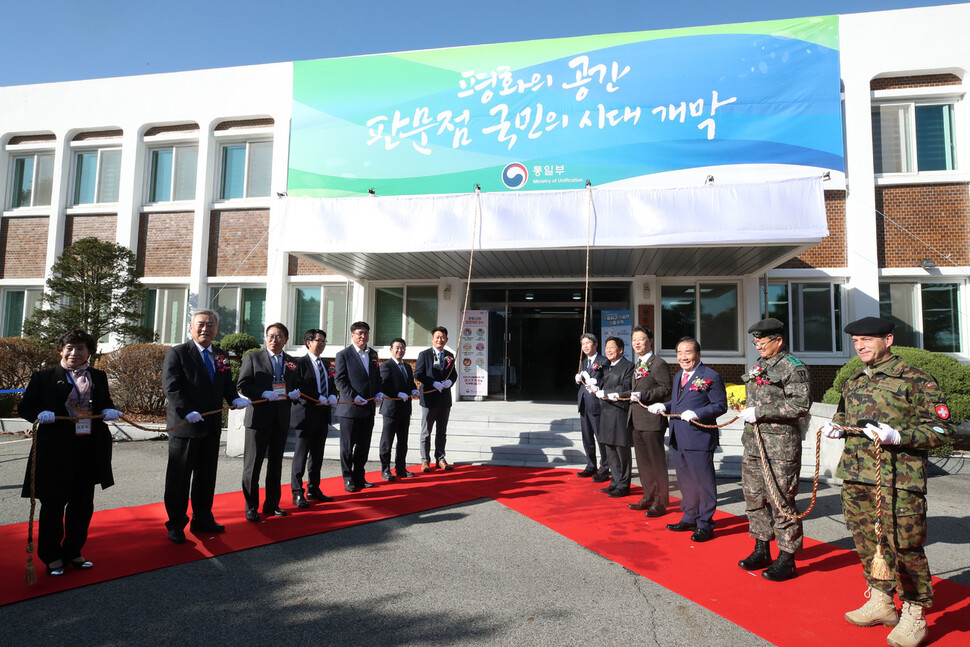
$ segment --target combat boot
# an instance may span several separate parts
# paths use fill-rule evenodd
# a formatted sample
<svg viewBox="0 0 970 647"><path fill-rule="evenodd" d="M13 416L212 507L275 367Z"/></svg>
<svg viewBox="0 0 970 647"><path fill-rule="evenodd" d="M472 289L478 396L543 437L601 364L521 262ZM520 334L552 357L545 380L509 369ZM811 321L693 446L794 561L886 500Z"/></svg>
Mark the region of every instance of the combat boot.
<svg viewBox="0 0 970 647"><path fill-rule="evenodd" d="M762 573L762 577L771 581L780 582L788 580L793 578L797 575L794 554L783 551L780 551L777 559L766 569Z"/></svg>
<svg viewBox="0 0 970 647"><path fill-rule="evenodd" d="M767 541L756 539L754 551L747 557L739 561L738 564L742 569L750 571L761 569L766 567L772 563L770 551L770 543Z"/></svg>
<svg viewBox="0 0 970 647"><path fill-rule="evenodd" d="M867 627L879 624L887 626L896 626L899 619L892 596L870 586L866 593L868 600L861 608L846 613L845 618L849 623L858 626Z"/></svg>
<svg viewBox="0 0 970 647"><path fill-rule="evenodd" d="M927 626L924 615L924 608L918 605L903 601L902 612L898 623L887 638L887 644L893 647L916 647L922 644L927 634Z"/></svg>

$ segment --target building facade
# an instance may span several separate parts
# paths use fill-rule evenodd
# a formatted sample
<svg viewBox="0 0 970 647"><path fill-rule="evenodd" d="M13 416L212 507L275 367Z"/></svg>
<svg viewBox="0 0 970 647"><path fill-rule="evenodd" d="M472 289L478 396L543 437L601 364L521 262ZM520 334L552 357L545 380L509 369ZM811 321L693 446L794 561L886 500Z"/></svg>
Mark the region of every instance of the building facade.
<svg viewBox="0 0 970 647"><path fill-rule="evenodd" d="M757 355L747 341L746 327L766 314L788 322L792 350L812 369L817 399L853 351L842 325L860 316L881 315L897 318L896 342L970 359L968 306L970 263L970 136L964 86L970 51L961 28L970 21L970 4L839 16L845 173L829 173L822 187L828 235L809 241L780 241L768 235L756 245L663 248L643 244L637 257L622 249L599 250L588 267L581 247L521 255L481 255L467 286L467 255L437 254L433 269L424 273L376 255L309 253L294 242L286 202L293 113L293 64L285 63L178 73L0 88L0 334L14 337L37 304L48 270L67 244L90 235L134 249L149 292L144 308L145 321L165 344L185 340L189 310L209 306L222 313L221 333L246 331L260 339L265 323L283 320L292 330L291 345L298 350L304 329L318 326L328 331L330 355L348 343L348 323L363 318L373 325L372 343L383 355L392 338L405 337L410 359L430 343L430 329L441 323L453 331L451 345L457 347L463 306L488 312L488 396L496 398L567 398L573 392L572 375L583 325L598 332L603 311L626 310L656 331L656 351L671 361L679 337L693 333L704 347L704 361L735 382ZM392 231L377 217L344 223L378 238ZM311 242L327 224L312 222L301 233ZM538 214L542 228L560 226L552 216Z"/></svg>

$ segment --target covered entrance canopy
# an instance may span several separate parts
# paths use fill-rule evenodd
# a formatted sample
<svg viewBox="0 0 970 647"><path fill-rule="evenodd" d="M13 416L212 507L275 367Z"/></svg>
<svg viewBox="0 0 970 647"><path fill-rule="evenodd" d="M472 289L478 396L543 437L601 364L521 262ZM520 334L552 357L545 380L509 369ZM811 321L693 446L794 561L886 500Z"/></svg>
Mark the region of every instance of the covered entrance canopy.
<svg viewBox="0 0 970 647"><path fill-rule="evenodd" d="M819 242L828 234L821 177L812 177L751 183L661 189L595 188L574 190L376 197L310 198L282 198L272 207L281 225L282 248L356 280L424 280L467 275L470 250L474 248L473 279L584 276L587 242L590 246L590 277L743 275L762 272Z"/></svg>

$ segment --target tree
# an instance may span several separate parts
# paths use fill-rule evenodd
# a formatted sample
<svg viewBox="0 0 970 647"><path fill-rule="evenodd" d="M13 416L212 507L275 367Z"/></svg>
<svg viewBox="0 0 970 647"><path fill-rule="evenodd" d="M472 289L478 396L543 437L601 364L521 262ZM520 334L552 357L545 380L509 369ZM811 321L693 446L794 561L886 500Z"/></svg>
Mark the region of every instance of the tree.
<svg viewBox="0 0 970 647"><path fill-rule="evenodd" d="M52 344L60 335L69 330L83 328L97 340L109 333L115 333L125 342L154 340L154 332L142 326L142 305L145 293L137 267L135 254L126 247L92 237L80 239L65 249L51 268L51 274L47 281L43 301L47 308L38 308L24 324L24 335Z"/></svg>

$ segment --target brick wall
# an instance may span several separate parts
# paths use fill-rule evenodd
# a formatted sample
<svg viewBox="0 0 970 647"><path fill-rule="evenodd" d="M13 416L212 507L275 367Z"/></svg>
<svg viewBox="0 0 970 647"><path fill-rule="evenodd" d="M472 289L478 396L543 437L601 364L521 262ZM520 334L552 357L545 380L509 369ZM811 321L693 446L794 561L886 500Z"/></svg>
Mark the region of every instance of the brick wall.
<svg viewBox="0 0 970 647"><path fill-rule="evenodd" d="M961 77L948 73L943 74L893 77L874 79L870 82L870 87L871 91L908 88L931 87L949 85L962 85Z"/></svg>
<svg viewBox="0 0 970 647"><path fill-rule="evenodd" d="M970 264L970 189L966 183L947 184L892 186L877 187L875 191L875 209L886 217L876 214L878 260L881 268L917 267L923 259L931 259L939 267Z"/></svg>
<svg viewBox="0 0 970 647"><path fill-rule="evenodd" d="M112 214L89 215L67 215L65 220L64 239L64 246L66 247L83 238L93 237L106 242L114 242L116 238L117 216Z"/></svg>
<svg viewBox="0 0 970 647"><path fill-rule="evenodd" d="M296 256L292 254L288 256L288 276L295 276L320 275L335 275L336 273L323 266L313 262L305 258Z"/></svg>
<svg viewBox="0 0 970 647"><path fill-rule="evenodd" d="M138 268L145 277L182 277L189 276L191 272L192 243L194 216L192 212L183 213L140 213L137 252Z"/></svg>
<svg viewBox="0 0 970 647"><path fill-rule="evenodd" d="M846 267L847 263L846 248L845 191L841 190L828 190L824 192L827 224L829 231L829 235L819 243L798 256L787 261L777 267L789 269Z"/></svg>
<svg viewBox="0 0 970 647"><path fill-rule="evenodd" d="M46 274L46 257L49 217L44 216L36 217L4 217L0 223L0 278L43 278Z"/></svg>
<svg viewBox="0 0 970 647"><path fill-rule="evenodd" d="M208 276L261 276L267 273L267 253L268 243L266 233L269 221L269 212L266 208L255 210L223 211L211 211L208 253Z"/></svg>

